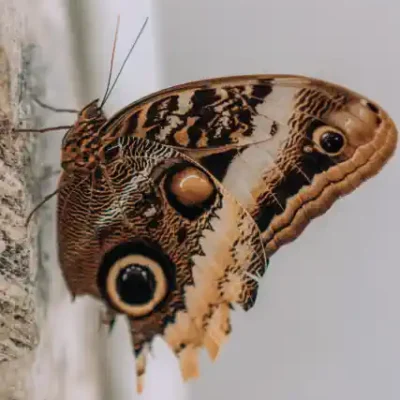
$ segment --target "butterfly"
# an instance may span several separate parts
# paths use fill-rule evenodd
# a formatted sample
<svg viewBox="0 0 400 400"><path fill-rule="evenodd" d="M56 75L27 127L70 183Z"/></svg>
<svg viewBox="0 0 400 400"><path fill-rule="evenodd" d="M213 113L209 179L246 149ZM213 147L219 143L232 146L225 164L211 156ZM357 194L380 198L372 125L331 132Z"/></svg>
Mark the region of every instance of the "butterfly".
<svg viewBox="0 0 400 400"><path fill-rule="evenodd" d="M81 110L73 127L67 132L62 144L61 164L63 168L59 181L57 213L59 261L72 296L91 295L105 303L112 321L116 314L125 314L129 321L135 356L139 392L143 387L147 356L155 335L161 335L179 359L184 380L198 376L197 354L204 347L214 360L231 332L230 313L237 306L249 311L255 303L260 280L266 271L269 258L282 246L296 239L312 219L326 212L336 200L356 189L360 184L380 171L395 151L398 134L394 122L379 105L348 89L309 77L282 75L255 75L230 77L198 81L165 89L134 102L107 119L97 99Z"/></svg>

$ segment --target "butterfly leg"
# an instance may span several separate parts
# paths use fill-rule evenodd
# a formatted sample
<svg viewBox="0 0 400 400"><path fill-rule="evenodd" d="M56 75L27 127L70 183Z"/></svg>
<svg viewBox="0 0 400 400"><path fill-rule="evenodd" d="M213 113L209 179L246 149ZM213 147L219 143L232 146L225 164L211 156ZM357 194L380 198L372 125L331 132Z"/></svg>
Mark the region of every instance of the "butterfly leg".
<svg viewBox="0 0 400 400"><path fill-rule="evenodd" d="M45 109L47 109L54 112L65 113L71 113L78 114L79 112L80 111L75 109L61 108L57 108L49 105L45 103L40 100L35 96L34 95L33 99L39 106Z"/></svg>

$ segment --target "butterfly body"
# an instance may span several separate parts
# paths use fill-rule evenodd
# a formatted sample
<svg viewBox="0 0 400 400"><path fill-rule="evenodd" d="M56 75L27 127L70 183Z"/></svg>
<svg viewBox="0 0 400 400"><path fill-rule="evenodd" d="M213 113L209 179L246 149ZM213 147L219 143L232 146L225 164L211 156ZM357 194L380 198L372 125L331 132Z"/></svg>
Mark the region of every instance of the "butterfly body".
<svg viewBox="0 0 400 400"><path fill-rule="evenodd" d="M232 77L189 83L164 90L132 103L107 120L97 102L90 103L81 113L75 126L67 135L63 144L62 156L64 171L61 177L58 209L59 258L68 286L74 295L90 294L105 301L110 310L126 314L130 320L137 361L137 375L144 376L145 357L154 335L162 335L180 359L183 377L197 376L196 353L203 346L213 358L230 331L229 314L233 305L238 304L246 310L252 307L256 299L259 278L264 274L268 258L284 244L294 240L313 218L324 213L339 197L349 193L380 170L393 153L397 142L397 131L390 117L377 105L350 90L322 81L298 76L268 75Z"/></svg>
<svg viewBox="0 0 400 400"><path fill-rule="evenodd" d="M63 140L61 158L61 164L64 170L68 173L72 173L76 170L90 170L101 162L99 155L100 143L98 133L100 128L107 120L101 107L99 107L99 100L96 99L84 107L79 113L76 121L72 128L68 131Z"/></svg>

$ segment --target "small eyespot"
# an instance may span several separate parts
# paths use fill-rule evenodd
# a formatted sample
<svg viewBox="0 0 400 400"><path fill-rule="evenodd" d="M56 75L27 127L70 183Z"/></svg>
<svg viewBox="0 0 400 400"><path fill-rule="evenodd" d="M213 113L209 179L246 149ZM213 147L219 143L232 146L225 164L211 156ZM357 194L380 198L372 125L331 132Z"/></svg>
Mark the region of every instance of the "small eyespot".
<svg viewBox="0 0 400 400"><path fill-rule="evenodd" d="M323 149L328 153L337 153L341 150L344 145L345 141L342 134L338 133L339 132L328 131L323 134L320 139L320 144Z"/></svg>
<svg viewBox="0 0 400 400"><path fill-rule="evenodd" d="M192 220L197 218L213 204L216 194L216 189L213 183L206 173L199 168L187 163L184 163L175 165L168 170L165 179L164 188L167 198L172 206L184 217Z"/></svg>
<svg viewBox="0 0 400 400"><path fill-rule="evenodd" d="M130 254L116 261L109 270L106 282L106 290L109 297L114 306L131 317L141 317L152 312L157 305L164 299L168 291L168 283L162 267L157 261L141 254Z"/></svg>
<svg viewBox="0 0 400 400"><path fill-rule="evenodd" d="M335 128L328 126L319 126L313 133L313 140L319 150L331 156L335 155L339 155L345 147L347 142L345 136L342 132Z"/></svg>

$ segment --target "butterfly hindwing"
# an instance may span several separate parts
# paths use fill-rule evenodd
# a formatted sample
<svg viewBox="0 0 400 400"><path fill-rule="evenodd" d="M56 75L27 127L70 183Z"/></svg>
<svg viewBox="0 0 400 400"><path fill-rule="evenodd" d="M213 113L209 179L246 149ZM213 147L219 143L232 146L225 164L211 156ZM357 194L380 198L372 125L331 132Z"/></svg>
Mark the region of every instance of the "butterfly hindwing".
<svg viewBox="0 0 400 400"><path fill-rule="evenodd" d="M259 229L249 214L221 184L199 164L175 149L158 143L130 136L117 139L108 148L105 161L90 177L76 176L61 188L58 210L60 242L60 261L74 295L89 294L105 299L111 309L126 314L130 321L137 362L137 372L140 379L144 375L146 354L155 335L162 335L179 358L184 379L197 375L197 350L204 346L214 359L230 331L229 313L231 305L238 304L247 310L255 303L259 279L264 273L267 263ZM145 289L138 284L126 290L131 275L139 279L144 272L139 267L144 264L149 265L153 297L146 298L142 293ZM204 190L188 197L185 191L185 180L196 177L204 181Z"/></svg>

